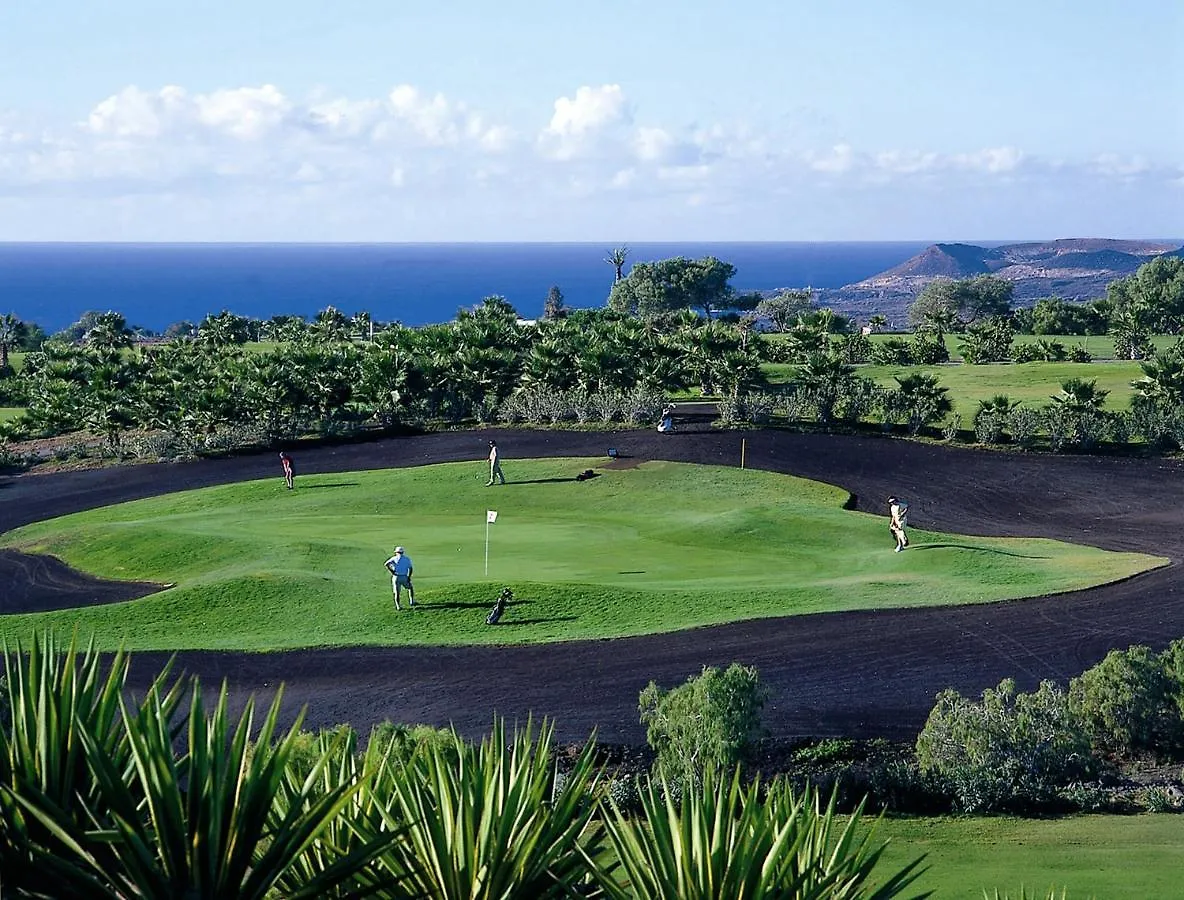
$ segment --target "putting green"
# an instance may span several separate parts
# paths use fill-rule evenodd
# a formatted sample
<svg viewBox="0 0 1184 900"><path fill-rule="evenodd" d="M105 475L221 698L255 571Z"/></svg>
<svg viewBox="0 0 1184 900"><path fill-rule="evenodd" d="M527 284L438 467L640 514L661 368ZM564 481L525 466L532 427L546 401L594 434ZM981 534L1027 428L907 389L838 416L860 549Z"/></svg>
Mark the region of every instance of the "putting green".
<svg viewBox="0 0 1184 900"><path fill-rule="evenodd" d="M507 486L485 487L485 467L471 463L296 478L296 490L286 491L281 478L202 489L117 505L31 525L3 536L5 546L54 554L80 569L103 577L177 583L173 589L128 603L0 619L0 637L26 636L34 626L74 630L105 647L263 649L324 645L534 642L660 632L745 619L843 610L983 602L1083 588L1134 574L1167 561L1043 540L964 538L916 530L910 551L894 554L884 518L842 509L848 495L834 487L769 472L658 462L611 470L580 484L571 476L604 460L514 460ZM395 613L383 561L401 543L414 561L419 608ZM512 586L516 599L498 628L484 626L485 613L502 586ZM499 512L489 534L489 573L485 572L486 510Z"/></svg>

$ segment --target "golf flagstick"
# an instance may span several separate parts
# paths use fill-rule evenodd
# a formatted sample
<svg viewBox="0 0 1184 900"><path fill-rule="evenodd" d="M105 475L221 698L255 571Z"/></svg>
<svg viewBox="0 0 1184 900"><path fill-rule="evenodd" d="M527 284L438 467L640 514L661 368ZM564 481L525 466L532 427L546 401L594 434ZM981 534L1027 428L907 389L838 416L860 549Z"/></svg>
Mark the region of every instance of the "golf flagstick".
<svg viewBox="0 0 1184 900"><path fill-rule="evenodd" d="M485 576L488 577L489 549L489 526L497 521L497 512L493 510L487 510L485 537Z"/></svg>

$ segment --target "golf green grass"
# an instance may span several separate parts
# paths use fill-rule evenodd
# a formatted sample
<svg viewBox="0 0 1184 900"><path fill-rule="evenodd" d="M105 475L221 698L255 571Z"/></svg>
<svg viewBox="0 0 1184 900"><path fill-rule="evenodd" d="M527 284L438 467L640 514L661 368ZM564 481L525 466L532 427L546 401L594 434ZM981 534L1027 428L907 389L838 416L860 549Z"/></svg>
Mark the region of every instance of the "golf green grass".
<svg viewBox="0 0 1184 900"><path fill-rule="evenodd" d="M1082 588L1133 574L1167 561L1043 540L964 538L916 530L911 550L896 555L884 518L842 509L847 493L835 487L768 472L659 462L612 470L581 484L572 476L605 460L515 460L507 466L508 486L485 487L486 468L481 462L297 478L295 491L286 491L281 478L190 491L108 507L28 526L3 536L5 546L57 555L83 571L110 578L176 583L172 589L130 603L0 619L0 637L26 637L35 626L74 630L106 647L263 649L326 645L518 643L644 634L754 618L850 610L985 602ZM399 543L414 560L419 608L395 612L384 561ZM516 599L498 628L484 626L485 613L503 585L512 587ZM485 575L486 509L498 511L497 523L489 526L489 573Z"/></svg>
<svg viewBox="0 0 1184 900"><path fill-rule="evenodd" d="M20 407L0 407L0 422L17 418L25 412L25 409Z"/></svg>
<svg viewBox="0 0 1184 900"><path fill-rule="evenodd" d="M1125 816L1091 815L1048 820L1005 818L949 818L883 819L877 837L891 840L880 865L885 873L925 853L928 870L913 887L914 891L932 890L935 897L956 900L982 900L984 894L1019 898L1021 883L1029 895L1043 900L1053 886L1059 899L1064 889L1068 900L1091 898L1136 898L1140 900L1176 900L1182 893L1179 874L1184 867L1184 816L1167 814Z"/></svg>

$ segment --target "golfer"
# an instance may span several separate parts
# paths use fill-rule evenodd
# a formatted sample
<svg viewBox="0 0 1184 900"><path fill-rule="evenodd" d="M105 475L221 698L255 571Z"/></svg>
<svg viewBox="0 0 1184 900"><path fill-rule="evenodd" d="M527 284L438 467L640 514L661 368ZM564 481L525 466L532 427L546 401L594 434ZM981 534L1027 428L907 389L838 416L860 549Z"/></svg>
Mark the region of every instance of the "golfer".
<svg viewBox="0 0 1184 900"><path fill-rule="evenodd" d="M490 476L486 486L492 486L497 481L504 486L506 482L501 468L500 457L496 441L490 439L489 444L489 453L488 457L490 466Z"/></svg>
<svg viewBox="0 0 1184 900"><path fill-rule="evenodd" d="M909 544L906 531L908 506L893 495L888 498L890 517L890 524L889 528L896 541L896 547L894 552L902 552Z"/></svg>
<svg viewBox="0 0 1184 900"><path fill-rule="evenodd" d="M662 410L660 423L657 427L657 431L661 433L669 433L673 431L673 407L667 406Z"/></svg>
<svg viewBox="0 0 1184 900"><path fill-rule="evenodd" d="M415 603L413 586L412 581L413 567L411 558L406 555L403 547L399 546L394 549L394 555L386 561L385 566L392 574L392 593L396 610L401 610L400 599L402 589L406 588L409 598L409 607L414 607Z"/></svg>
<svg viewBox="0 0 1184 900"><path fill-rule="evenodd" d="M279 453L287 489L293 489L293 480L294 472L291 458L284 450Z"/></svg>

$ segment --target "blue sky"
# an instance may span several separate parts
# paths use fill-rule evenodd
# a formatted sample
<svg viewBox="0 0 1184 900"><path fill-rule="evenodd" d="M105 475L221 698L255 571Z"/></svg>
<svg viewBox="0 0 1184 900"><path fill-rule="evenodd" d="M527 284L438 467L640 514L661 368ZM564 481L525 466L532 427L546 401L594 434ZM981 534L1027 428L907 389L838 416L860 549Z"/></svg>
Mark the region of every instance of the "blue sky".
<svg viewBox="0 0 1184 900"><path fill-rule="evenodd" d="M0 240L769 240L1014 239L1072 236L1184 237L1184 4L1178 0L994 2L667 2L426 2L117 0L0 2Z"/></svg>

